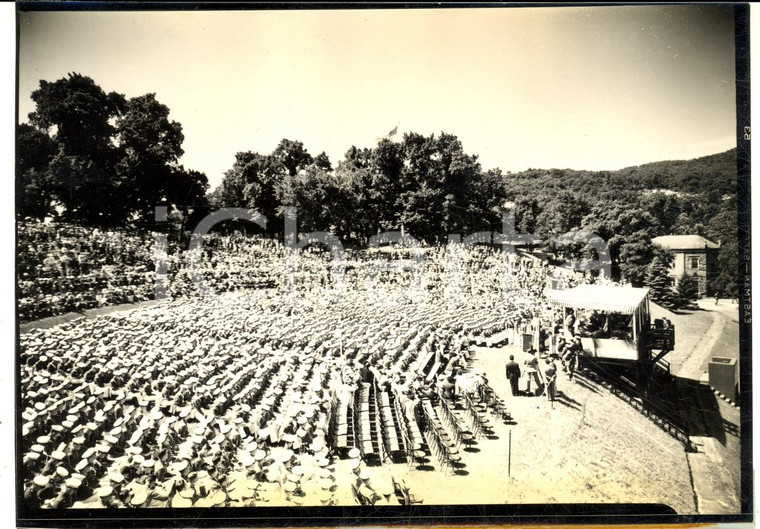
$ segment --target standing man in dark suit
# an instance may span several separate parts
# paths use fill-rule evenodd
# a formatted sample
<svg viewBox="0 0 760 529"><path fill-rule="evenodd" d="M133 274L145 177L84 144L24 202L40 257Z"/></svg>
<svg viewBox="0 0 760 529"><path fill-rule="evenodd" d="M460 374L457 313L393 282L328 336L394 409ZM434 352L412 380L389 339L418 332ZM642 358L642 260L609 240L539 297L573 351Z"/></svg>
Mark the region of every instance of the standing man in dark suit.
<svg viewBox="0 0 760 529"><path fill-rule="evenodd" d="M519 380L521 375L521 371L519 366L514 360L514 355L509 355L509 361L506 365L506 376L510 383L511 387L512 395L517 397L519 394Z"/></svg>

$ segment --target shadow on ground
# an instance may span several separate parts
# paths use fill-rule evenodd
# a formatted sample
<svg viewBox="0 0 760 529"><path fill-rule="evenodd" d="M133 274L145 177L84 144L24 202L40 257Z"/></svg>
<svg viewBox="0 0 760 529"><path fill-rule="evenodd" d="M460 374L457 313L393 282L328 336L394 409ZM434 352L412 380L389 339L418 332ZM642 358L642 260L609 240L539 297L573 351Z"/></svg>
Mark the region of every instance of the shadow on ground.
<svg viewBox="0 0 760 529"><path fill-rule="evenodd" d="M648 392L627 381L617 381L601 377L589 369L577 374L575 382L594 392L606 390L615 394L675 437L711 437L725 447L727 435L739 436L739 426L724 419L721 414L717 398L709 386L692 379L679 377L659 377L651 385ZM557 402L570 407L577 406L560 392Z"/></svg>
<svg viewBox="0 0 760 529"><path fill-rule="evenodd" d="M690 437L710 437L716 439L721 445L726 446L726 432L738 437L738 426L723 419L720 410L718 400L710 387L695 380L686 378L676 377L675 383L680 400L677 405L684 419L687 432Z"/></svg>

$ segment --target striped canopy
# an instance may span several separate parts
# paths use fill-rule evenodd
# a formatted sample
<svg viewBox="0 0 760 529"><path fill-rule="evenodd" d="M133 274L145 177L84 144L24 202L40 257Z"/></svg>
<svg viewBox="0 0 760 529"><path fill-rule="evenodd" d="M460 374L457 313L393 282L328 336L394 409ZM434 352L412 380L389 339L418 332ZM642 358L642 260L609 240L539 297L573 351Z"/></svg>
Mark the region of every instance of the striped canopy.
<svg viewBox="0 0 760 529"><path fill-rule="evenodd" d="M648 288L641 288L599 285L590 285L584 284L565 290L550 290L547 294L549 301L555 306L586 309L626 314L632 314L646 300L649 290Z"/></svg>

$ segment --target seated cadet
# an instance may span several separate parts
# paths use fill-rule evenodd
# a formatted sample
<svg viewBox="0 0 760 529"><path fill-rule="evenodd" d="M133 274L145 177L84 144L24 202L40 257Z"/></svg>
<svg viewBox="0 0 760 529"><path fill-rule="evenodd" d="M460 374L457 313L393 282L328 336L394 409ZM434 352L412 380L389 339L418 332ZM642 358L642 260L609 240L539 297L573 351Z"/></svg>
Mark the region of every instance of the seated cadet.
<svg viewBox="0 0 760 529"><path fill-rule="evenodd" d="M444 398L449 399L454 399L454 388L455 390L454 377L450 376L443 380L441 387L441 391Z"/></svg>

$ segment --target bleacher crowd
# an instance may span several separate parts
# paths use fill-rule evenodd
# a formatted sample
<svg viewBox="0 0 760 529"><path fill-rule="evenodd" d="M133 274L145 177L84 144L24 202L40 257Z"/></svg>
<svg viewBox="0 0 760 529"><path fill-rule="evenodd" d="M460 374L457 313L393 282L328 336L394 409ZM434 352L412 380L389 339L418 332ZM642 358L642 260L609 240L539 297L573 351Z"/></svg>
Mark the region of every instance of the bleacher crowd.
<svg viewBox="0 0 760 529"><path fill-rule="evenodd" d="M450 424L459 435L465 433L446 404L437 409L441 419L426 414L423 399L463 394L473 421L482 425L477 397L488 393L488 379L467 369L469 345L536 328L538 318L553 318L541 296L551 278L550 269L538 261L506 256L494 248L454 246L371 252L349 251L340 283L330 253L313 246L299 253L290 279L283 245L272 240L234 235L211 235L204 240L203 271L207 287L228 294L212 299L200 299L184 252L172 247L167 253L167 302L25 333L20 336L20 364L24 495L29 505L45 507L235 506L277 504L347 504L357 500L358 491L375 490L363 470L373 445L347 451L358 482L349 488L339 475L347 417L338 415L339 405L371 387L391 429L414 458L423 446L453 458L444 435L429 424ZM78 309L150 298L154 292L151 236L68 227L21 225L19 263L20 313L22 320ZM349 428L354 436L381 438L384 433L360 424ZM390 494L376 493L373 500L391 501Z"/></svg>

